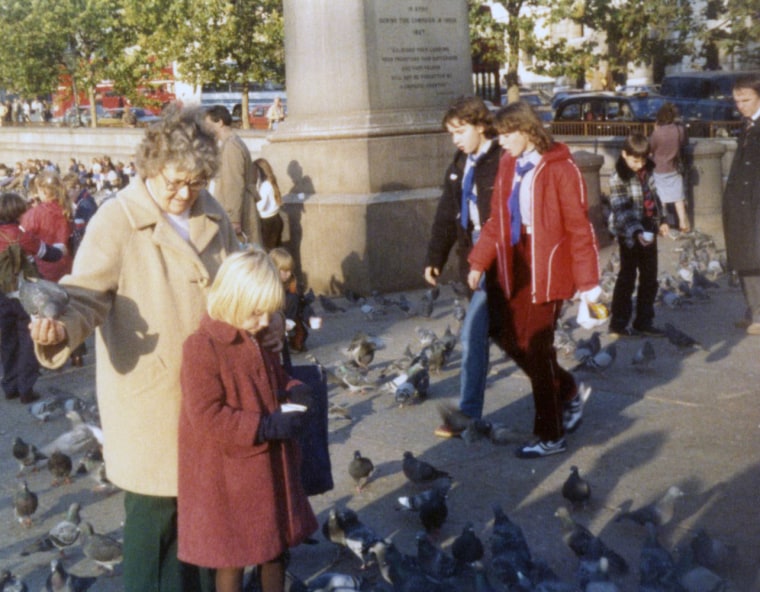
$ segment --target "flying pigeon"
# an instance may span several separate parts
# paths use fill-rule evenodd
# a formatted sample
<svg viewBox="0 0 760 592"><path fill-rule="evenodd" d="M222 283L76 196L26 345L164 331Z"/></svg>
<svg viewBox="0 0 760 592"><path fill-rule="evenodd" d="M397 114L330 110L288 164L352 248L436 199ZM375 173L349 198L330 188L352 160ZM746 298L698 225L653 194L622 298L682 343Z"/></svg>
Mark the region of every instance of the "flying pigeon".
<svg viewBox="0 0 760 592"><path fill-rule="evenodd" d="M450 473L438 469L425 461L418 459L409 451L405 451L403 454L402 469L407 479L416 484L430 483L440 478L446 477L450 479Z"/></svg>
<svg viewBox="0 0 760 592"><path fill-rule="evenodd" d="M671 486L663 496L655 502L644 506L638 509L620 514L615 521L630 520L641 525L652 524L658 528L665 525L671 521L674 515L675 509L675 501L684 495L682 491L676 486Z"/></svg>
<svg viewBox="0 0 760 592"><path fill-rule="evenodd" d="M360 492L366 484L374 470L374 466L372 462L369 458L362 456L360 451L356 450L352 459L349 464L348 469L349 474L355 482L357 491Z"/></svg>
<svg viewBox="0 0 760 592"><path fill-rule="evenodd" d="M570 470L570 474L562 486L562 494L564 498L571 502L574 506L584 504L591 498L591 488L589 483L584 478L580 476L579 471L577 466L572 466Z"/></svg>
<svg viewBox="0 0 760 592"><path fill-rule="evenodd" d="M65 289L57 283L39 278L25 278L23 272L19 272L18 285L19 299L25 311L31 316L39 316L44 318L55 319L59 318L65 310L69 300L69 296Z"/></svg>

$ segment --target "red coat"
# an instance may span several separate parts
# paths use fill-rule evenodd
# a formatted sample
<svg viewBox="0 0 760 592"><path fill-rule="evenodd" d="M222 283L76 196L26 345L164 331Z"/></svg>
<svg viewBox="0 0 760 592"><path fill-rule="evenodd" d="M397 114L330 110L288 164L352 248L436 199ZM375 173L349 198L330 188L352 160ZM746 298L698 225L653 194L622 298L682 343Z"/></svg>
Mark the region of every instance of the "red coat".
<svg viewBox="0 0 760 592"><path fill-rule="evenodd" d="M183 393L179 426L178 555L181 560L205 567L239 567L261 563L275 558L287 549L300 543L317 529L318 524L301 484L299 471L300 453L294 441L272 441L254 444L260 418L277 408L276 388L287 388L297 383L286 375L276 354L263 349L244 332L205 316L199 329L184 343L181 381Z"/></svg>
<svg viewBox="0 0 760 592"><path fill-rule="evenodd" d="M540 303L571 298L577 290L585 291L593 288L599 284L598 249L592 225L588 217L588 206L585 182L566 145L555 142L542 157L534 172L531 196L532 228L532 302ZM491 202L491 216L484 226L479 239L469 257L471 269L485 271L496 260L499 281L506 295L510 296L512 280L512 252L508 200L511 192L516 161L509 153L505 153L501 160Z"/></svg>
<svg viewBox="0 0 760 592"><path fill-rule="evenodd" d="M17 223L4 223L0 225L0 252L4 251L12 244L18 243L24 253L28 255L36 256L39 252L42 241L31 233L25 231Z"/></svg>
<svg viewBox="0 0 760 592"><path fill-rule="evenodd" d="M30 232L48 244L53 245L62 243L68 250L71 233L71 222L65 217L63 209L57 202L47 201L39 204L24 213L21 220L21 225L25 231ZM61 259L55 262L46 262L36 257L36 264L41 276L47 280L57 282L65 275L71 272L73 259L67 252Z"/></svg>

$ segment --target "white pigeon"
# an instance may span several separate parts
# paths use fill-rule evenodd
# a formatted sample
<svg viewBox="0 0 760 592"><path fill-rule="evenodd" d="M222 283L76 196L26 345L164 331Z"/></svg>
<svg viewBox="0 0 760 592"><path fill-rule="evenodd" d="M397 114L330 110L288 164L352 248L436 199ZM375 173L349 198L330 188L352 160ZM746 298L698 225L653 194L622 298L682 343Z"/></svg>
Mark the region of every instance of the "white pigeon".
<svg viewBox="0 0 760 592"><path fill-rule="evenodd" d="M71 421L72 429L62 434L42 449L45 454L49 456L53 451L58 450L63 453L72 456L96 447L103 445L104 441L103 433L101 428L83 421L80 414L77 411L71 410L66 413L66 417Z"/></svg>

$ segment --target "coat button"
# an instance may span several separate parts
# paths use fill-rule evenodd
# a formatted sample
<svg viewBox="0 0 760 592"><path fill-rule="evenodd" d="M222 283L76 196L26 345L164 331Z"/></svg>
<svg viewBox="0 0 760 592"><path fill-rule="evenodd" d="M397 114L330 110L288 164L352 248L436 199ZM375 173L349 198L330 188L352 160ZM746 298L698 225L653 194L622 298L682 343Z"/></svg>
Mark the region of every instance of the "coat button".
<svg viewBox="0 0 760 592"><path fill-rule="evenodd" d="M201 277L198 282L201 287L207 287L209 283L209 279L206 277Z"/></svg>

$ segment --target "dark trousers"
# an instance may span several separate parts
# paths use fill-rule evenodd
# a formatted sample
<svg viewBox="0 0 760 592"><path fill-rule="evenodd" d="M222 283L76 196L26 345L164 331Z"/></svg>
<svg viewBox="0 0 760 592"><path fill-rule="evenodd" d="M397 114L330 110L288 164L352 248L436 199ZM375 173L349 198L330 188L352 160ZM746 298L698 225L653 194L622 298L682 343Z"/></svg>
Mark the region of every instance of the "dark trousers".
<svg viewBox="0 0 760 592"><path fill-rule="evenodd" d="M39 365L34 352L34 346L30 336L28 326L30 318L17 299L8 298L0 292L0 358L3 370L2 387L7 396L30 393L39 376Z"/></svg>
<svg viewBox="0 0 760 592"><path fill-rule="evenodd" d="M177 554L177 499L172 497L148 496L125 491L125 508L126 512L123 548L123 576L125 592L212 592L214 588L213 572L179 561Z"/></svg>
<svg viewBox="0 0 760 592"><path fill-rule="evenodd" d="M554 342L554 329L561 310L562 301L552 301L538 304L532 302L531 287L531 236L523 235L514 250L513 291L506 305L504 330L500 338L503 349L528 376L532 387L535 412L533 432L542 441L554 441L562 437L564 433L562 418L564 404L576 396L577 388L573 376L558 364Z"/></svg>
<svg viewBox="0 0 760 592"><path fill-rule="evenodd" d="M284 224L279 212L273 216L268 218L262 218L261 221L262 241L264 249L268 251L281 245L281 240Z"/></svg>
<svg viewBox="0 0 760 592"><path fill-rule="evenodd" d="M657 238L651 244L643 246L637 240L632 247L628 247L623 239L619 238L620 258L620 268L613 294L611 317L609 326L612 331L621 331L627 327L633 313L632 298L638 274L638 287L636 301L636 313L633 325L633 329L645 329L652 325L654 318L654 303L658 289L657 275L658 271L657 250Z"/></svg>
<svg viewBox="0 0 760 592"><path fill-rule="evenodd" d="M760 322L760 274L756 273L740 272L740 280L742 289L747 305L747 311L746 315L748 320L755 323Z"/></svg>

